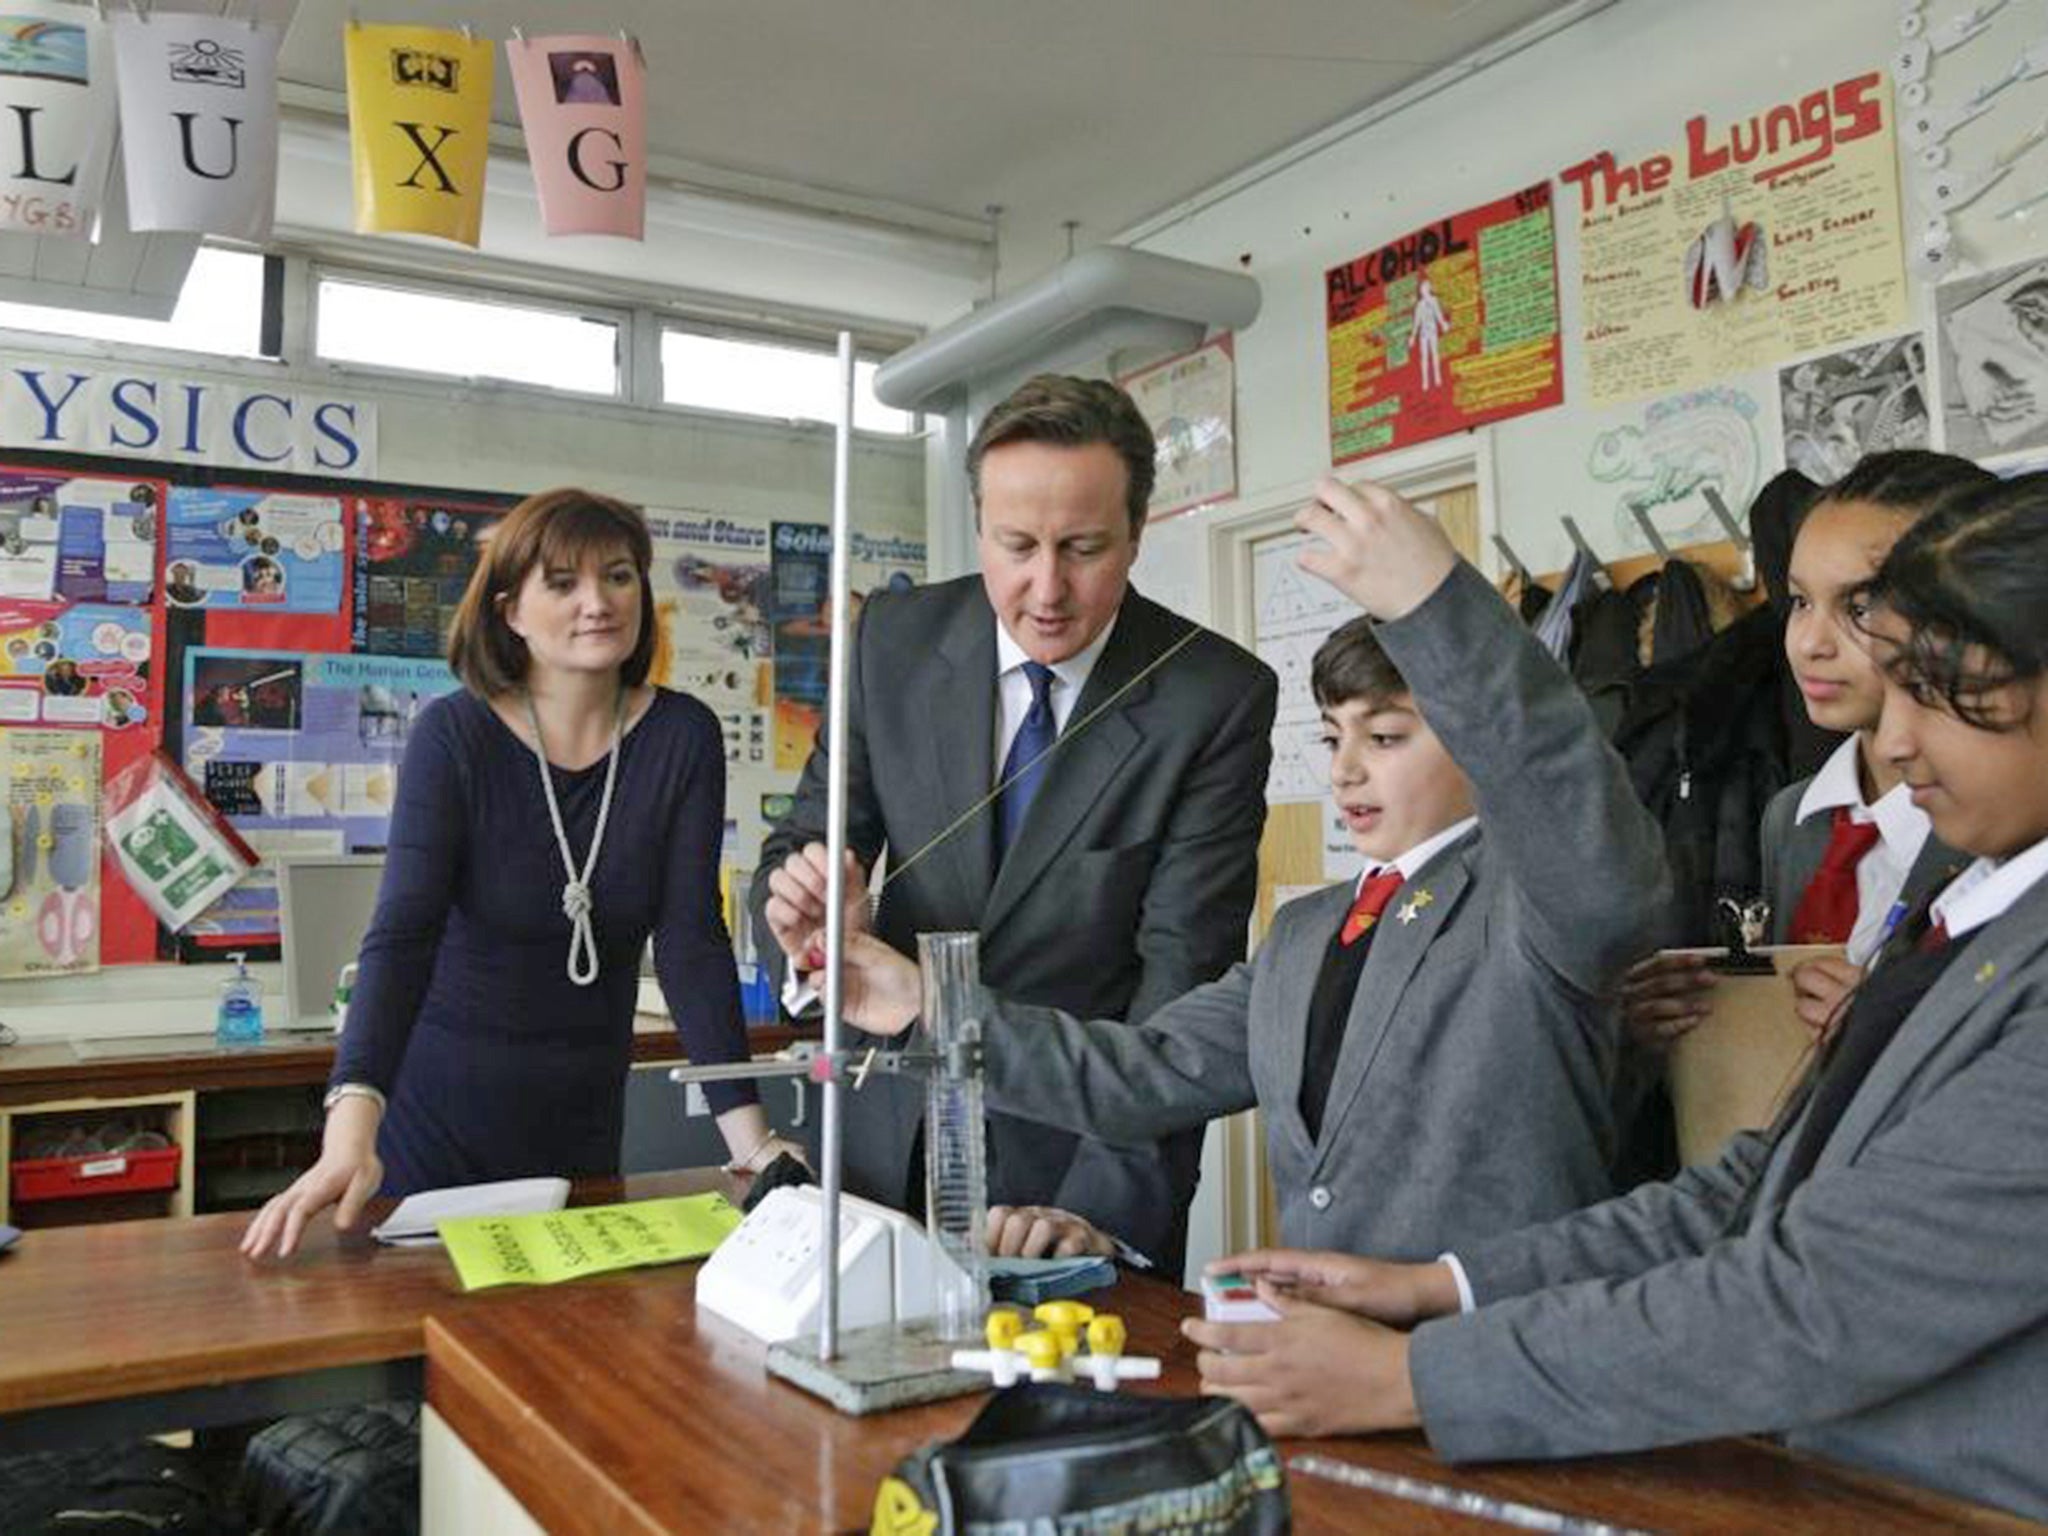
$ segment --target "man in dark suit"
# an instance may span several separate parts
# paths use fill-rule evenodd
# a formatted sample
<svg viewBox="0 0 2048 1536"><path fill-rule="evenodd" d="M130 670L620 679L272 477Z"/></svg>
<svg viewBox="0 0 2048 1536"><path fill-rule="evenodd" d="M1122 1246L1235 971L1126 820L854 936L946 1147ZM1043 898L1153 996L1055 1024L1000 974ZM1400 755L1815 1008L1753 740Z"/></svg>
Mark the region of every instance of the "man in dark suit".
<svg viewBox="0 0 2048 1536"><path fill-rule="evenodd" d="M1138 595L1129 585L1153 483L1154 438L1132 401L1108 382L1040 375L988 412L968 452L982 574L870 600L861 617L849 677L848 843L858 866L849 884L852 921L866 923L865 875L887 854L874 931L908 955L920 931L979 931L983 981L1022 1001L1134 1023L1242 958L1255 877L1278 683L1269 669L1236 646ZM1178 1275L1200 1155L1199 1131L1132 1152L997 1113L987 1123L992 1247L997 1252L1111 1252L1117 1240ZM790 810L764 844L750 899L764 954L814 964L824 917L825 742L818 740ZM847 1099L843 1148L847 1189L909 1210L923 1209L922 1083L877 1075Z"/></svg>

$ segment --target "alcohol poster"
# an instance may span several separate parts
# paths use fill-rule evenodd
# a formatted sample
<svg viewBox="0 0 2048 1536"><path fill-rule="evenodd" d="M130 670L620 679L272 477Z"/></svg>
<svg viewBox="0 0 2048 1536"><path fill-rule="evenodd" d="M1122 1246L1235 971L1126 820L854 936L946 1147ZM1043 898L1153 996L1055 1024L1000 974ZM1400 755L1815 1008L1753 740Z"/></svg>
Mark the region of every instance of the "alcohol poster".
<svg viewBox="0 0 2048 1536"><path fill-rule="evenodd" d="M1156 445L1155 479L1148 515L1155 520L1234 497L1237 493L1234 352L1233 338L1226 334L1195 349L1118 379L1153 429Z"/></svg>
<svg viewBox="0 0 2048 1536"><path fill-rule="evenodd" d="M99 740L93 733L10 729L0 732L0 789L8 815L4 855L0 857L0 978L40 977L97 970L101 961L99 936L101 857L99 830L101 779Z"/></svg>
<svg viewBox="0 0 2048 1536"><path fill-rule="evenodd" d="M162 481L86 476L26 468L0 468L0 599L59 600L144 604L153 596Z"/></svg>
<svg viewBox="0 0 2048 1536"><path fill-rule="evenodd" d="M774 687L773 766L781 772L800 772L808 758L822 719L829 677L831 532L828 526L777 522L771 527L769 617L773 632ZM876 592L907 590L922 582L927 551L921 540L853 533L849 577L854 596L848 624L856 622L865 599Z"/></svg>
<svg viewBox="0 0 2048 1536"><path fill-rule="evenodd" d="M345 503L339 496L215 488L176 487L171 491L164 592L171 606L233 609L292 614L341 614L345 578Z"/></svg>
<svg viewBox="0 0 2048 1536"><path fill-rule="evenodd" d="M695 696L719 715L728 765L768 768L771 756L770 708L773 694L769 608L770 571L768 523L699 512L651 509L645 514L653 541L655 612L660 631L651 681Z"/></svg>
<svg viewBox="0 0 2048 1536"><path fill-rule="evenodd" d="M1325 295L1332 458L1338 464L1558 404L1562 401L1554 224L1549 183L1540 183L1492 203L1445 218L1326 272Z"/></svg>
<svg viewBox="0 0 2048 1536"><path fill-rule="evenodd" d="M431 659L268 652L196 647L185 651L183 766L204 795L266 861L189 929L201 941L226 937L257 944L277 938L276 893L270 862L280 852L361 852L384 848L405 744L422 709L457 685L445 663Z"/></svg>
<svg viewBox="0 0 2048 1536"><path fill-rule="evenodd" d="M135 730L153 718L157 702L152 688L153 616L148 610L118 605L21 603L0 598L0 725L87 728L117 731Z"/></svg>
<svg viewBox="0 0 2048 1536"><path fill-rule="evenodd" d="M1626 164L1607 151L1562 171L1566 202L1577 214L1581 248L1582 331L1590 401L1605 404L1699 387L1873 336L1898 333L1908 322L1890 91L1883 73L1872 71L1773 105L1735 122L1698 115L1685 124L1682 144Z"/></svg>
<svg viewBox="0 0 2048 1536"><path fill-rule="evenodd" d="M364 503L359 512L351 648L361 654L443 658L454 616L478 560L479 546L505 514L505 507L423 498L379 498Z"/></svg>

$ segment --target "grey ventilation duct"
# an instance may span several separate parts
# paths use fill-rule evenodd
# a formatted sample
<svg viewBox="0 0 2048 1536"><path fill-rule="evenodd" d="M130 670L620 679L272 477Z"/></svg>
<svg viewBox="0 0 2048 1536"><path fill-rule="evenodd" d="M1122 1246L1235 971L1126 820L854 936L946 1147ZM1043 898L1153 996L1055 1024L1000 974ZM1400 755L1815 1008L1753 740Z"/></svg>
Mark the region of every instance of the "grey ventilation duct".
<svg viewBox="0 0 2048 1536"><path fill-rule="evenodd" d="M1242 329L1256 319L1262 299L1259 284L1249 276L1120 246L1104 245L1074 256L1043 278L969 313L883 363L877 371L873 388L881 402L901 410L941 411L973 392L978 381L1020 371L1033 360L1072 350L1094 330L1114 331L1122 321L1166 321L1185 328L1190 345L1212 328Z"/></svg>

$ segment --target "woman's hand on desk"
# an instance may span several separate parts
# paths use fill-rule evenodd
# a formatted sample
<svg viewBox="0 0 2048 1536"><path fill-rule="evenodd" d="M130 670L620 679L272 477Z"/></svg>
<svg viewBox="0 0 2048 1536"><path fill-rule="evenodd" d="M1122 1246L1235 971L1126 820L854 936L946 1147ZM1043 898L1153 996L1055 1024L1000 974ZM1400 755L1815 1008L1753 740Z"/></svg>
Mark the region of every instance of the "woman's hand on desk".
<svg viewBox="0 0 2048 1536"><path fill-rule="evenodd" d="M1323 1306L1348 1311L1377 1322L1405 1328L1437 1316L1457 1313L1461 1306L1456 1281L1447 1264L1386 1262L1335 1251L1260 1249L1214 1261L1205 1266L1208 1274L1234 1273L1257 1284L1262 1297L1274 1293L1310 1300Z"/></svg>
<svg viewBox="0 0 2048 1536"><path fill-rule="evenodd" d="M383 1182L383 1167L374 1147L382 1110L375 1100L358 1095L339 1099L328 1113L320 1160L287 1189L267 1202L247 1229L240 1247L244 1256L259 1259L273 1254L281 1259L294 1252L311 1217L333 1205L337 1227L352 1227Z"/></svg>

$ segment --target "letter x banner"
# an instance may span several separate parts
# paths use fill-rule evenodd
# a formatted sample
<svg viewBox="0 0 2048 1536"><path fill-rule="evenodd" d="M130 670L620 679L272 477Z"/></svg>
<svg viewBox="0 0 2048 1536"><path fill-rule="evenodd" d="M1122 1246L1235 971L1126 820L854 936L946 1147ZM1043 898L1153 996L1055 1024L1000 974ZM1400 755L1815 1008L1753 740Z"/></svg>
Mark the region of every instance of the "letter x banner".
<svg viewBox="0 0 2048 1536"><path fill-rule="evenodd" d="M397 232L433 235L475 247L479 242L492 89L493 44L457 31L398 25L349 25L345 36L356 231L367 234Z"/></svg>
<svg viewBox="0 0 2048 1536"><path fill-rule="evenodd" d="M512 40L505 45L547 234L609 234L639 240L644 232L646 152L644 65L637 46L616 36L566 35Z"/></svg>
<svg viewBox="0 0 2048 1536"><path fill-rule="evenodd" d="M110 17L122 101L123 143L130 227L136 231L165 230L216 233L255 242L265 241L271 231L275 201L278 139L276 66L281 30L253 22L153 8L147 11L117 11Z"/></svg>
<svg viewBox="0 0 2048 1536"><path fill-rule="evenodd" d="M90 8L38 0L14 0L0 18L0 229L81 239L93 237L116 130L116 100L106 29Z"/></svg>

